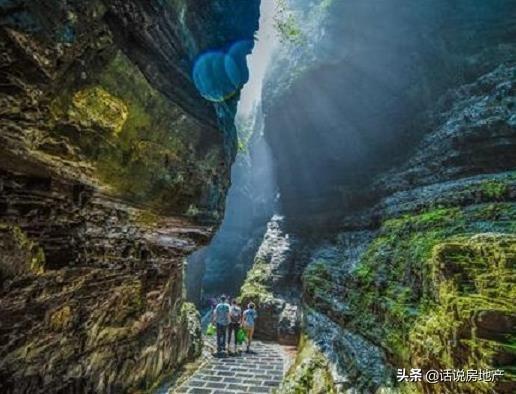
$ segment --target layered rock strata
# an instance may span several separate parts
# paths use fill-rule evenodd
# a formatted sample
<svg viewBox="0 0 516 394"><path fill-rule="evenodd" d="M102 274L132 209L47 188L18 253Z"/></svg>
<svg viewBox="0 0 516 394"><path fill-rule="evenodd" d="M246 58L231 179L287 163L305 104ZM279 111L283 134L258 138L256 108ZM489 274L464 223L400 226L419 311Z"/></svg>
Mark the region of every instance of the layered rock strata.
<svg viewBox="0 0 516 394"><path fill-rule="evenodd" d="M515 384L512 368L516 354L512 346L516 312L512 302L513 297L515 212L514 136L514 67L502 66L471 84L464 86L444 97L438 119L443 123L425 137L407 163L378 176L372 187L386 196L371 208L348 216L341 230L333 237L319 238L320 246L314 249L302 277L305 315L303 330L324 356L332 379L326 389L339 392L353 387L368 392L395 385L394 373L397 368L448 369L464 370L477 369L504 370L504 375L495 382L443 383L436 385L421 381L419 390L429 392L444 389L456 392L513 392ZM337 342L322 329L313 330L315 310L329 318L340 338L358 334L362 339ZM293 374L286 382L286 389L301 384L295 368ZM317 364L306 373L311 376L321 366ZM414 384L407 383L400 390L409 390ZM302 241L314 243L314 237ZM362 358L373 364L360 363ZM435 162L446 163L435 168Z"/></svg>
<svg viewBox="0 0 516 394"><path fill-rule="evenodd" d="M99 1L81 2L49 1L32 2L15 0L0 3L0 245L2 257L0 263L0 392L120 392L148 387L200 351L200 331L196 309L183 300L183 259L209 240L223 213L225 193L229 185L229 170L236 151L236 139L233 122L238 93L219 103L209 103L197 92L190 74L197 56L207 50L225 47L238 40L252 40L258 18L258 1Z"/></svg>
<svg viewBox="0 0 516 394"><path fill-rule="evenodd" d="M301 0L288 2L293 11L289 31L294 44L279 53L265 89L266 136L272 148L284 219L283 231L298 241L290 251L301 274L282 277L291 288L302 288L298 301L302 306L300 354L282 387L282 392L426 392L514 392L514 324L513 287L514 269L515 137L514 8L509 1L494 3L435 1L431 6L418 2L322 2L318 5ZM504 370L504 376L492 382L397 383L397 368ZM274 282L270 268L259 282L251 273L246 284ZM267 295L274 287L267 286L257 289Z"/></svg>
<svg viewBox="0 0 516 394"><path fill-rule="evenodd" d="M301 256L302 252L297 239L285 232L284 225L284 218L275 214L267 225L267 229L254 259L252 267L249 272L241 289L240 300L245 308L250 301L256 304L259 315L255 330L256 336L262 339L272 340L287 345L296 345L299 339L299 331L301 315L300 300L301 295L300 276L302 271L296 263L303 260Z"/></svg>

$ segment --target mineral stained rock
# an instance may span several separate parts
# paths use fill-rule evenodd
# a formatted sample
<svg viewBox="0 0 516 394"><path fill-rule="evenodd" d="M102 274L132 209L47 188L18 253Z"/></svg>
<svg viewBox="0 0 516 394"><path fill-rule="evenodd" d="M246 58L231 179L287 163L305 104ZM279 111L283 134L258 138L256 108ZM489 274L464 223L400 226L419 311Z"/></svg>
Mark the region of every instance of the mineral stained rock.
<svg viewBox="0 0 516 394"><path fill-rule="evenodd" d="M208 242L223 213L224 198L229 184L229 170L237 148L233 121L238 93L216 104L203 99L192 82L191 71L196 58L205 51L225 47L238 40L252 40L258 19L258 1L73 1L46 0L35 2L13 0L0 2L0 275L0 391L7 393L38 392L124 392L130 389L145 389L200 351L200 329L196 310L183 299L183 258Z"/></svg>

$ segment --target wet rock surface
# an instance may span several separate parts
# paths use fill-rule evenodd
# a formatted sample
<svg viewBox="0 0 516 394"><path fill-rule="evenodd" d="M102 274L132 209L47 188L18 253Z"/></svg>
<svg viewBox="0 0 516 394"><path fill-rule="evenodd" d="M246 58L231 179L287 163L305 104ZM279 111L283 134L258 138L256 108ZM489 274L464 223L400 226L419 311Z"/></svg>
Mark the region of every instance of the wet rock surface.
<svg viewBox="0 0 516 394"><path fill-rule="evenodd" d="M302 329L317 350L308 357L316 364L292 370L285 383L285 393L316 370L326 371L331 378L326 389L338 392L351 388L369 391L394 386L393 369L401 367L426 369L469 368L502 368L507 374L493 384L446 385L451 390L511 392L515 383L507 363L515 356L509 345L516 312L508 303L512 296L506 285L513 273L514 196L515 179L511 157L498 161L507 147L512 146L515 130L511 120L514 115L511 104L515 96L505 88L514 84L514 73L503 66L450 94L455 100L448 110L438 114L442 124L426 136L407 163L377 177L373 184L383 189L386 196L370 208L349 216L342 223L345 230L315 246L302 277L305 319ZM339 340L328 340L328 327L335 327ZM483 137L474 143L467 138L482 128ZM498 172L470 176L485 167ZM462 114L475 108L475 122ZM491 146L504 148L498 154L488 153ZM317 328L317 324L327 318L331 319L325 328ZM432 391L436 386L423 383L420 389ZM498 124L496 133L489 128L492 121ZM312 310L327 316L314 319ZM347 343L348 334L361 336ZM439 160L443 161L437 169L432 165ZM415 172L421 174L413 178L408 175ZM474 164L488 160L491 164ZM362 359L374 364L361 364ZM490 316L489 324L484 317Z"/></svg>
<svg viewBox="0 0 516 394"><path fill-rule="evenodd" d="M378 177L376 184L396 190L370 209L349 216L342 224L347 228L314 252L303 275L303 295L305 304L327 316L340 327L366 339L353 341L359 347L345 351L326 346L324 330L312 330L313 323L305 322L303 330L323 354L330 370L333 356L348 374L343 380L355 387L370 384L368 391L393 385L391 368L402 366L427 369L470 368L481 365L487 368L505 368L507 374L491 386L496 392L507 393L513 390L514 380L506 363L515 356L508 346L512 336L506 332L509 326L514 330L515 309L507 304L512 296L505 284L513 274L512 257L514 226L514 171L510 171L512 157L497 161L504 153L483 155L492 146L514 149L513 140L515 129L511 122L514 112L505 105L515 99L512 93L505 95L507 85L512 85L514 73L502 67L451 94L457 99L450 111L442 113L443 124L425 138L407 164ZM449 383L450 390L464 390L474 392L490 389L483 384L455 385ZM368 360L378 359L376 366L361 365L358 376L353 373L361 358L360 354L369 354ZM476 121L464 120L462 114L465 108L478 108ZM479 128L483 129L484 137L476 142L457 143L466 140ZM499 171L493 174L468 176L490 165ZM504 136L499 139L489 128L491 121L498 122L497 128ZM344 390L348 383L339 388L338 378L332 382L335 390ZM476 85L483 94L476 96L469 93ZM475 167L477 161L491 160L491 164ZM423 384L422 390L433 390L436 386ZM490 316L492 324L484 323L483 315ZM446 163L434 169L433 164L440 160ZM486 81L491 81L491 89L483 90ZM419 172L420 176L412 178L407 173ZM423 173L431 174L431 180L424 179ZM461 100L469 96L467 105ZM483 250L481 258L476 250ZM383 369L384 374L374 375Z"/></svg>
<svg viewBox="0 0 516 394"><path fill-rule="evenodd" d="M350 389L362 392L374 392L377 386L384 383L390 379L391 372L386 365L384 353L381 349L358 335L344 329L323 314L318 313L314 310L308 309L304 318L304 327L306 336L302 338L298 355L295 364L280 387L280 392L290 393L297 392L329 393L340 392L345 392Z"/></svg>
<svg viewBox="0 0 516 394"><path fill-rule="evenodd" d="M48 179L44 189L37 188L31 178L31 200L27 200L27 179L18 174L15 180L3 176L2 201L9 207L1 222L10 232L2 236L3 245L13 242L10 233L18 233L18 248L29 248L29 257L23 264L23 270L12 272L13 264L7 260L9 270L2 269L2 286L0 304L3 316L0 366L3 391L10 392L68 390L100 392L125 388L156 380L164 370L172 368L198 354L200 349L197 311L182 300L182 257L196 249L199 243L208 241L211 232L207 228L171 218L147 222L149 213L127 205L122 201L91 191L80 203L74 200L73 186L65 182ZM30 202L30 209L20 215Z"/></svg>
<svg viewBox="0 0 516 394"><path fill-rule="evenodd" d="M0 245L2 257L0 268L0 391L8 393L29 392L121 392L151 387L159 378L200 353L200 327L197 310L183 300L183 259L208 241L222 215L236 143L233 121L238 93L223 103L211 103L203 99L190 79L195 58L203 51L243 39L252 39L258 20L258 2L213 2L109 1L72 2L54 1L9 1L0 3Z"/></svg>

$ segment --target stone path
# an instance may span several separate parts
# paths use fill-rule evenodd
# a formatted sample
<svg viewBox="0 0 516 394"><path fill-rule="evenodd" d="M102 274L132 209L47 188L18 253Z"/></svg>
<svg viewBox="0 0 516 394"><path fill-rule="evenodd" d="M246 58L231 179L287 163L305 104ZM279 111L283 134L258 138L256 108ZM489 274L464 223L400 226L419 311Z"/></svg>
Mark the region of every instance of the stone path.
<svg viewBox="0 0 516 394"><path fill-rule="evenodd" d="M207 358L205 363L185 382L180 386L171 392L174 393L203 394L236 393L272 393L274 388L279 386L290 359L281 345L256 341L253 345L253 353L242 353L221 358L217 358L211 355Z"/></svg>

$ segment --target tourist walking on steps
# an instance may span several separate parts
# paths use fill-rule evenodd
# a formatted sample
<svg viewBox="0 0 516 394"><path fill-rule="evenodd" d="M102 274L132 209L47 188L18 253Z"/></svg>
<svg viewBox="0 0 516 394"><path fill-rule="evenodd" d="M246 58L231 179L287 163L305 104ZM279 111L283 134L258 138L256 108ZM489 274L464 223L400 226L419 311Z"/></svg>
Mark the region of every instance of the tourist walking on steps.
<svg viewBox="0 0 516 394"><path fill-rule="evenodd" d="M238 304L237 300L233 298L229 314L230 318L230 322L228 328L228 337L227 341L228 349L229 352L232 334L234 334L234 352L237 353L237 334L239 329L242 322L242 311Z"/></svg>
<svg viewBox="0 0 516 394"><path fill-rule="evenodd" d="M225 352L226 333L229 322L229 314L230 306L226 302L226 296L221 296L219 305L217 304L213 312L212 323L216 324L217 344L217 349L218 353Z"/></svg>
<svg viewBox="0 0 516 394"><path fill-rule="evenodd" d="M256 319L258 316L255 305L252 301L248 305L248 309L245 310L243 314L243 327L246 332L247 336L247 352L250 352L250 348L253 337Z"/></svg>

